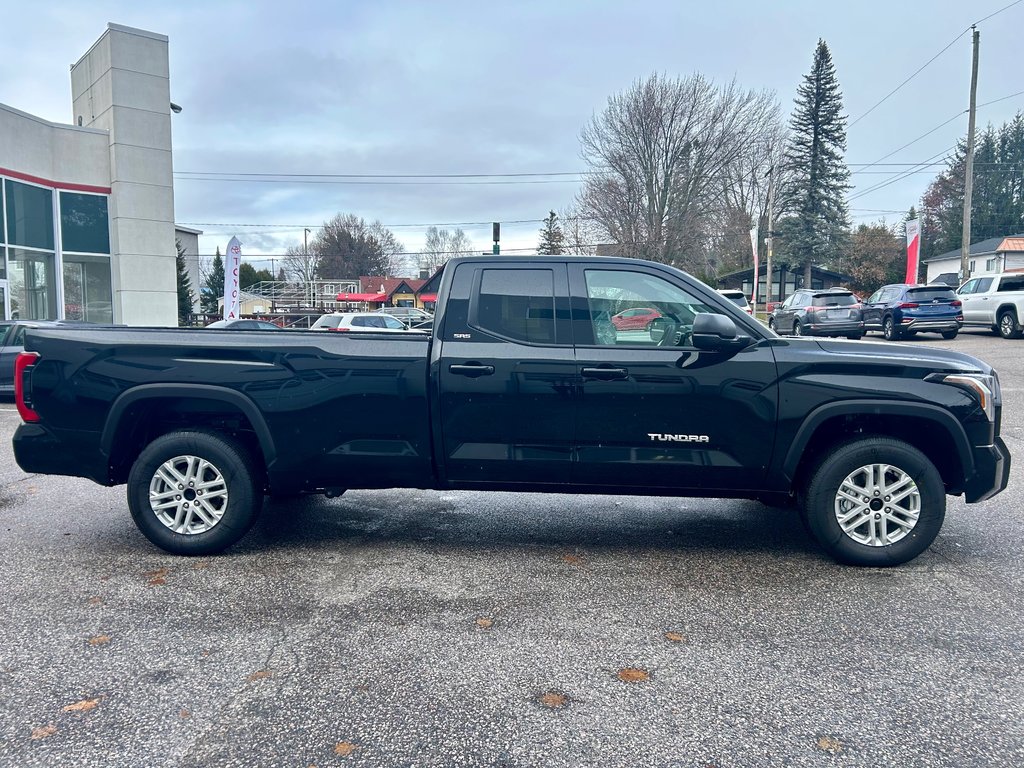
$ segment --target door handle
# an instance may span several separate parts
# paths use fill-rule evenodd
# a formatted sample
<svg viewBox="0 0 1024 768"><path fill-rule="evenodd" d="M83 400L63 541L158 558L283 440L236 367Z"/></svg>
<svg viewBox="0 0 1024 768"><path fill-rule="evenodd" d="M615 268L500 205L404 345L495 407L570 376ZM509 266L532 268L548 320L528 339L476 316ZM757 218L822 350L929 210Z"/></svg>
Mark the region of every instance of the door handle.
<svg viewBox="0 0 1024 768"><path fill-rule="evenodd" d="M623 380L628 379L628 370L623 368L597 367L598 368L588 367L584 367L581 372L584 378L590 378L604 381Z"/></svg>
<svg viewBox="0 0 1024 768"><path fill-rule="evenodd" d="M449 370L452 374L466 376L472 378L494 374L495 370L494 366L490 365L474 364L451 364Z"/></svg>

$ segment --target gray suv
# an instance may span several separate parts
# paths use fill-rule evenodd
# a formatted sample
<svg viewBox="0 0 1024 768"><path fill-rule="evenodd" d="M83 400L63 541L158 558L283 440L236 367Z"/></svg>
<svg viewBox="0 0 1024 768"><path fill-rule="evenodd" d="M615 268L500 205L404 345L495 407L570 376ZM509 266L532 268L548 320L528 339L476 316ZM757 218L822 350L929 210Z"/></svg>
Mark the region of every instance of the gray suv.
<svg viewBox="0 0 1024 768"><path fill-rule="evenodd" d="M774 309L768 319L769 328L781 334L825 336L845 336L851 339L859 339L865 334L860 301L851 291L844 289L823 290L799 290Z"/></svg>

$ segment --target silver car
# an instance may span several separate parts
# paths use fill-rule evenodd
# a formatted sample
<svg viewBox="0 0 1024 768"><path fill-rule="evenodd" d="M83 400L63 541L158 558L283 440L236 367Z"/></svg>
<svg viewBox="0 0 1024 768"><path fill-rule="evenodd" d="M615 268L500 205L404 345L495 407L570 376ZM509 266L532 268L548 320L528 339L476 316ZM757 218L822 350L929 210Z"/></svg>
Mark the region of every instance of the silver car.
<svg viewBox="0 0 1024 768"><path fill-rule="evenodd" d="M332 313L321 316L310 328L315 331L397 333L423 333L423 331L411 331L399 320L387 314L379 313Z"/></svg>

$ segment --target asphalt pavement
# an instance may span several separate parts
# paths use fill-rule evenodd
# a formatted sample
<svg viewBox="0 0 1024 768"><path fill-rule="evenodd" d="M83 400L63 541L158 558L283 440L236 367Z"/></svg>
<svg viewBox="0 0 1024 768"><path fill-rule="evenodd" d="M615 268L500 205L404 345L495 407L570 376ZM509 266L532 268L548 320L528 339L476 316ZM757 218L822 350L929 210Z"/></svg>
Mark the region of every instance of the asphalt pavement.
<svg viewBox="0 0 1024 768"><path fill-rule="evenodd" d="M11 403L0 403L0 763L5 766L871 766L1024 766L1024 482L1024 341L1005 341L985 332L965 332L954 341L905 340L965 351L995 364L1004 386L1003 434L1015 460L1008 491L981 505L950 498L945 527L930 550L909 565L887 570L841 567L820 554L794 515L746 501L391 490L268 504L249 537L225 556L180 559L155 549L134 529L122 488L102 488L84 480L26 475L14 464L9 440L19 421Z"/></svg>

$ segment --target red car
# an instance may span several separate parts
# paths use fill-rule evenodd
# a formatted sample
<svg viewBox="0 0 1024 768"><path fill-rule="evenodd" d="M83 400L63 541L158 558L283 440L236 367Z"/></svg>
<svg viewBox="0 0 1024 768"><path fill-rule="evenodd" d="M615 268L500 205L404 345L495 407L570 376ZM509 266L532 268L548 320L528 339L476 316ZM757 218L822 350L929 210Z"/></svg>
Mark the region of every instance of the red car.
<svg viewBox="0 0 1024 768"><path fill-rule="evenodd" d="M652 321L662 316L660 312L652 308L631 308L623 311L611 317L611 321L617 330L646 330Z"/></svg>

